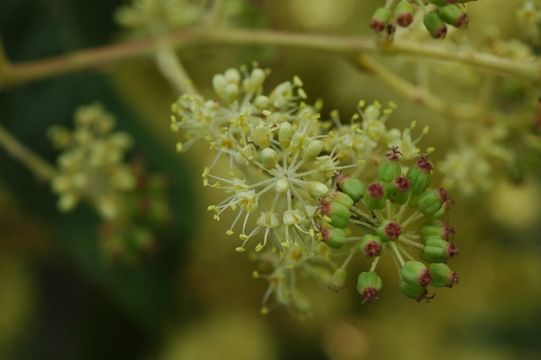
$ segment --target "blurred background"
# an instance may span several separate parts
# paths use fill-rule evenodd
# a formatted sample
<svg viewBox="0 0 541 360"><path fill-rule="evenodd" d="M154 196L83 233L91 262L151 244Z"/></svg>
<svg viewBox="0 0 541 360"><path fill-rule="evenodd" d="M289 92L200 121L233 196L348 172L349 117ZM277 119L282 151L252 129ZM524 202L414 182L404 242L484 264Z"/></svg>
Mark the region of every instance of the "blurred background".
<svg viewBox="0 0 541 360"><path fill-rule="evenodd" d="M175 138L169 129L169 109L176 96L149 59L139 59L94 71L74 74L0 91L0 122L29 147L52 162L56 156L45 135L52 124L71 125L75 109L82 104L100 102L117 117L118 127L134 136L135 145L132 156L143 160L147 168L166 177L172 219L157 231L154 249L129 261L112 261L104 255L98 240L98 218L90 208L81 207L67 215L60 213L49 187L0 150L0 359L435 359L541 359L541 192L538 169L515 183L501 175L489 190L467 197L457 196L451 219L458 231L456 241L462 252L453 265L461 275L460 284L451 291L442 291L430 305L404 299L393 286L379 301L363 307L350 279L351 290L335 294L323 289L309 290L316 303L313 317L300 321L281 308L263 317L258 311L266 283L251 277L255 264L247 257L234 253L234 245L224 235L224 223L215 223L205 209L218 195L201 189L200 175L206 150L202 145L182 156L175 153ZM182 51L182 61L202 92L209 96L212 74L255 61L272 70L272 85L299 75L311 100L325 99L324 113L336 108L349 117L359 99L397 102L399 109L391 120L393 126L407 126L413 120L434 129L423 146L438 144L436 157L450 145L446 135L450 130L441 116L411 102L370 75L362 73L343 60L327 53L253 46L192 46ZM118 0L1 0L0 5L0 34L7 54L14 63L38 59L121 40L127 35L114 23L114 10L125 2ZM369 0L239 0L238 26L350 35L371 35L367 25L370 14L383 1ZM466 31L473 47L483 48L487 26L505 39L521 35L511 14L521 1L481 0L470 7L472 26ZM437 90L450 99L458 94L467 100L474 100L476 89L467 79ZM394 269L389 265L384 277L395 283ZM506 98L506 102L522 106L521 99ZM407 71L409 64L396 62L397 69Z"/></svg>

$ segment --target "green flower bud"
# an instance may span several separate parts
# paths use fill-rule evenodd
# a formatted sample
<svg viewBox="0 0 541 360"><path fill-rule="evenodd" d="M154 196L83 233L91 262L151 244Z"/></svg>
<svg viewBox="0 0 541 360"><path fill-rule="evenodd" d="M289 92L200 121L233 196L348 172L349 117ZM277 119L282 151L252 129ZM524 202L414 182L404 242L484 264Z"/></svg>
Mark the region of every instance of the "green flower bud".
<svg viewBox="0 0 541 360"><path fill-rule="evenodd" d="M411 187L414 194L419 194L423 192L429 185L431 181L432 177L432 171L433 167L432 163L428 160L428 156L424 153L417 161L415 165L409 168L406 176L411 183Z"/></svg>
<svg viewBox="0 0 541 360"><path fill-rule="evenodd" d="M399 223L391 221L386 221L380 225L376 231L383 241L386 242L398 239L401 233L401 227Z"/></svg>
<svg viewBox="0 0 541 360"><path fill-rule="evenodd" d="M449 24L458 28L463 28L467 26L469 19L468 15L460 9L457 5L453 4L449 4L438 9L438 14L441 19L448 24Z"/></svg>
<svg viewBox="0 0 541 360"><path fill-rule="evenodd" d="M440 238L444 240L449 241L454 235L455 231L453 227L449 225L448 221L442 221L434 219L431 219L427 221L420 227L419 232L424 242L431 238Z"/></svg>
<svg viewBox="0 0 541 360"><path fill-rule="evenodd" d="M444 21L438 15L437 11L432 11L427 13L426 13L424 17L423 22L426 28L433 38L442 39L446 37L447 33L447 28Z"/></svg>
<svg viewBox="0 0 541 360"><path fill-rule="evenodd" d="M346 277L347 275L346 270L342 268L338 268L333 274L331 280L331 282L329 286L329 289L333 291L337 291L341 290L344 286L346 281Z"/></svg>
<svg viewBox="0 0 541 360"><path fill-rule="evenodd" d="M289 145L291 141L294 131L292 125L288 122L284 122L280 124L280 125L278 133L278 139L283 148L288 148Z"/></svg>
<svg viewBox="0 0 541 360"><path fill-rule="evenodd" d="M343 229L337 228L330 226L320 228L320 233L322 237L322 241L328 246L334 249L339 249L343 247L347 242L347 234Z"/></svg>
<svg viewBox="0 0 541 360"><path fill-rule="evenodd" d="M401 0L397 5L395 9L394 14L397 24L402 27L408 27L413 21L414 14L413 13L413 7L411 3L407 0Z"/></svg>
<svg viewBox="0 0 541 360"><path fill-rule="evenodd" d="M450 201L448 193L442 188L437 189L429 189L420 195L417 202L417 206L422 213L428 216L433 216L441 210L444 205L447 207Z"/></svg>
<svg viewBox="0 0 541 360"><path fill-rule="evenodd" d="M330 224L335 227L340 228L344 228L349 224L349 220L351 216L350 209L338 202L332 202L325 200L321 200L319 209L321 214L322 215L330 218Z"/></svg>
<svg viewBox="0 0 541 360"><path fill-rule="evenodd" d="M378 33L383 31L389 22L391 18L391 10L385 7L381 7L376 9L372 16L370 23L370 28L371 28L376 32Z"/></svg>
<svg viewBox="0 0 541 360"><path fill-rule="evenodd" d="M317 157L321 152L323 149L323 142L319 140L313 140L308 143L308 144L304 150L304 155L302 156L306 159L313 159Z"/></svg>
<svg viewBox="0 0 541 360"><path fill-rule="evenodd" d="M329 197L332 202L336 202L344 206L349 209L354 205L354 202L352 198L348 195L344 193L339 191L336 191L329 196Z"/></svg>
<svg viewBox="0 0 541 360"><path fill-rule="evenodd" d="M392 181L396 178L400 176L401 172L401 167L399 161L399 157L401 153L399 152L398 147L393 147L387 154L387 159L381 162L378 168L378 180L388 183Z"/></svg>
<svg viewBox="0 0 541 360"><path fill-rule="evenodd" d="M359 274L357 281L357 290L361 295L363 299L362 303L368 303L378 298L378 294L382 287L382 281L378 274L374 272L363 272Z"/></svg>
<svg viewBox="0 0 541 360"><path fill-rule="evenodd" d="M424 248L421 253L421 256L423 259L432 263L440 263L445 262L452 257L458 254L458 250L454 244L441 239L435 238L431 238L426 241Z"/></svg>
<svg viewBox="0 0 541 360"><path fill-rule="evenodd" d="M408 297L416 300L421 301L425 299L429 300L434 296L427 296L427 290L425 287L415 284L409 283L403 280L399 281L399 288L402 293Z"/></svg>
<svg viewBox="0 0 541 360"><path fill-rule="evenodd" d="M366 234L362 239L358 247L360 252L364 254L365 256L370 257L375 257L380 255L382 248L382 240L379 235Z"/></svg>
<svg viewBox="0 0 541 360"><path fill-rule="evenodd" d="M364 196L363 201L368 208L372 210L379 210L384 208L386 199L385 198L385 192L384 187L380 182L375 182L368 185L367 190L368 190Z"/></svg>
<svg viewBox="0 0 541 360"><path fill-rule="evenodd" d="M329 189L326 185L320 182L314 181L313 181L308 184L308 189L311 194L316 197L319 198L323 197L328 193Z"/></svg>
<svg viewBox="0 0 541 360"><path fill-rule="evenodd" d="M431 278L430 272L424 264L418 261L406 261L402 267L401 272L401 277L405 282L409 284L413 284L425 287L430 284Z"/></svg>
<svg viewBox="0 0 541 360"><path fill-rule="evenodd" d="M360 200L364 193L365 187L361 180L354 178L352 178L342 174L339 174L336 179L337 185L340 190L341 191L349 196L355 203Z"/></svg>
<svg viewBox="0 0 541 360"><path fill-rule="evenodd" d="M451 270L446 264L440 263L436 263L434 264L430 264L429 268L432 276L431 285L435 287L452 287L458 283L459 279L457 273Z"/></svg>
<svg viewBox="0 0 541 360"><path fill-rule="evenodd" d="M407 202L409 198L411 186L411 183L406 176L399 176L390 184L386 184L385 190L386 198L395 203L399 204L403 204Z"/></svg>
<svg viewBox="0 0 541 360"><path fill-rule="evenodd" d="M260 155L263 166L267 169L273 169L276 164L278 159L277 158L277 154L275 150L271 148L266 148L261 151Z"/></svg>

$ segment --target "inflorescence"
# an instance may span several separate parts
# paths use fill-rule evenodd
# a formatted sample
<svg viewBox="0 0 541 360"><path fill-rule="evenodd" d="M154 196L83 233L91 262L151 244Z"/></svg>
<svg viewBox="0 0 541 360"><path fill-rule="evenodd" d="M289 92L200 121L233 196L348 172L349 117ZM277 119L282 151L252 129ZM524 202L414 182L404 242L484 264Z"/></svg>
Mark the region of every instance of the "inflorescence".
<svg viewBox="0 0 541 360"><path fill-rule="evenodd" d="M424 26L433 38L445 38L448 30L447 25L459 28L466 28L470 19L463 9L465 4L474 0L388 0L385 5L376 9L370 21L370 26L376 33L385 33L390 36L395 32L397 26L404 28L409 27L414 21L415 14L418 9L422 10Z"/></svg>
<svg viewBox="0 0 541 360"><path fill-rule="evenodd" d="M308 105L300 78L280 84L267 94L263 86L269 72L257 67L244 69L231 69L213 77L213 87L219 100L207 100L197 95L183 95L172 106L172 130L182 135L176 149L182 152L198 141L206 141L215 155L203 172L203 185L226 193L224 200L208 207L217 221L232 211L232 222L225 234L229 236L237 235L240 242L235 247L238 252L250 252L273 269L265 274L254 272L255 277L267 279L270 285L264 297L262 312L268 312L272 302L303 312L310 311L310 302L297 285L300 279L309 277L336 290L343 287L346 277L346 268L356 254L373 259L370 271L359 274L358 289L365 303L378 297L382 282L375 271L380 257L387 252L395 258L400 274L400 289L408 296L418 300L429 299L427 286L453 286L459 278L444 262L457 253L456 247L448 241L454 232L448 223L440 220L452 203L445 189L429 188L432 175L432 164L417 146L427 128L416 138L411 138L415 124L404 130L386 127L395 105L384 108L378 103L371 104L359 103L358 111L347 124L342 123L337 112L333 110L329 120L321 120L321 104ZM431 264L427 266L416 260L407 248L418 250L422 259ZM376 179L370 182L364 181L373 177L377 171ZM408 167L404 164L414 161L414 165ZM376 172L373 164L380 164Z"/></svg>

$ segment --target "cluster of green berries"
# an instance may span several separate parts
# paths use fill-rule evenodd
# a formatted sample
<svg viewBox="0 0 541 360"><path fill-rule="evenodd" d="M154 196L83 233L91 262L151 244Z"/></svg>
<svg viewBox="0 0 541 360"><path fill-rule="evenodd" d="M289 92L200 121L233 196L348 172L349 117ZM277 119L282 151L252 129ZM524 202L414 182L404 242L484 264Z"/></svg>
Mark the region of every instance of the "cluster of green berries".
<svg viewBox="0 0 541 360"><path fill-rule="evenodd" d="M432 178L433 165L425 154L421 155L411 167L403 168L400 159L401 154L396 146L389 151L386 159L379 163L376 180L366 185L361 180L339 173L335 179L335 189L325 198L320 201L319 212L323 221L319 228L321 239L329 248L337 250L347 247L351 247L351 254L359 253L373 261L370 271L363 272L358 276L357 289L365 303L376 299L382 287L382 280L375 271L380 257L386 250L392 254L398 269L400 281L399 288L406 296L420 301L430 299L427 287L453 287L458 281L458 275L448 267L447 261L458 253L456 246L450 241L454 235L454 230L447 221L441 220L452 203L448 194L443 188L429 188ZM344 285L346 277L345 269L351 257L333 275L331 288L338 289ZM351 236L350 225L355 225L367 233L361 236ZM413 257L405 247L411 247L419 251L419 256L427 265Z"/></svg>
<svg viewBox="0 0 541 360"><path fill-rule="evenodd" d="M463 4L476 0L429 0L421 3L430 7L427 9L423 9L424 13L423 23L432 37L437 38L444 38L447 33L447 24L459 28L463 28L467 26L470 17L462 10ZM379 7L373 14L370 23L370 27L377 33L385 32L390 35L394 33L397 25L404 28L408 27L413 23L415 11L418 6L419 1L403 0L388 1L385 6Z"/></svg>

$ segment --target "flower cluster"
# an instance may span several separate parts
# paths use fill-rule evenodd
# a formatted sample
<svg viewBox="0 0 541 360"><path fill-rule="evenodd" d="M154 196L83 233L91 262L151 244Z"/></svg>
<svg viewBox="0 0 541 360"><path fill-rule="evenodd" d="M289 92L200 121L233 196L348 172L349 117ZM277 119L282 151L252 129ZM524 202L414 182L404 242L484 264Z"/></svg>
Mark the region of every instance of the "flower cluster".
<svg viewBox="0 0 541 360"><path fill-rule="evenodd" d="M468 25L469 17L463 10L464 4L476 0L430 0L426 1L406 0L392 0L386 2L385 6L380 7L375 10L370 21L370 26L375 32L380 33L384 32L388 35L392 35L396 29L396 25L405 28L409 27L413 22L417 8L421 7L423 12L423 22L427 31L435 38L444 38L447 34L447 25L459 28L464 28Z"/></svg>
<svg viewBox="0 0 541 360"><path fill-rule="evenodd" d="M116 18L119 24L137 34L145 35L162 33L172 29L181 28L192 24L198 21L201 17L203 13L202 0L133 0L133 4L120 7L116 13Z"/></svg>
<svg viewBox="0 0 541 360"><path fill-rule="evenodd" d="M337 289L352 255L340 267L335 260L343 255L343 247L356 249L361 238L349 235L343 227L358 223L374 229L390 222L400 227L395 239L382 238L380 243L401 255L405 250L393 240L421 247L419 235L410 232L408 225L415 223L427 212L440 215L449 204L444 191L423 192L428 185L430 176L423 173L430 164L424 155L408 174L409 178L397 176L397 188L393 187L395 178L389 179L389 184L379 183L370 184L366 193L361 181L355 176L373 173L369 165L385 160L385 148L400 146L404 159L410 160L418 158L421 152L417 144L428 129L424 129L418 138L412 139L414 124L404 131L385 126L395 106L384 108L377 102L367 106L362 101L350 123L343 124L334 110L329 120L322 120L319 111L321 104L309 105L303 101L306 97L300 78L281 83L268 93L264 91L264 84L269 72L257 67L243 69L230 69L213 77L212 84L218 100L206 100L200 96L183 95L172 106L172 130L180 134L179 151L184 151L197 141L207 142L215 155L203 172L203 185L222 191L227 196L222 201L208 207L218 221L229 211L233 212L233 220L226 233L229 237L237 234L240 241L236 247L237 252L250 251L257 258L272 268L267 274L256 272L254 276L269 280L269 286L264 298L262 311L267 312L273 302L304 312L309 310L310 302L296 285L299 277L309 277ZM368 213L352 205L361 199L378 205ZM409 207L415 207L419 198L424 199L423 208L407 216ZM424 185L417 183L410 192L410 183L424 176ZM398 150L394 150L393 160L399 171ZM434 241L434 249L441 252L442 242ZM380 203L387 207L387 217L380 212Z"/></svg>
<svg viewBox="0 0 541 360"><path fill-rule="evenodd" d="M505 165L509 165L513 162L514 154L509 149L504 146L503 142L508 135L507 127L501 126L497 126L492 128L483 127L479 129L480 136L475 136L475 139L449 151L439 166L440 173L445 174L443 181L443 185L451 189L455 189L466 196L472 196L477 190L488 190L495 182L495 169L498 163Z"/></svg>
<svg viewBox="0 0 541 360"><path fill-rule="evenodd" d="M64 211L69 211L82 201L87 201L93 205L104 219L112 219L118 216L123 193L133 190L135 186L135 178L130 168L124 161L125 155L132 145L131 137L127 133L113 131L114 125L114 118L102 108L100 104L79 107L75 114L75 129L71 131L67 128L54 126L48 133L55 147L63 152L57 158L58 171L52 181L53 190L59 195L59 208Z"/></svg>
<svg viewBox="0 0 541 360"><path fill-rule="evenodd" d="M330 288L338 290L344 286L346 278L346 269L355 253L373 260L369 271L361 272L357 279L357 289L361 296L364 304L378 298L382 286L382 280L376 272L380 258L386 253L390 254L396 264L399 275L399 288L405 295L418 301L431 299L427 287L453 287L458 281L458 275L445 263L458 252L456 246L449 241L454 235L454 230L447 221L441 220L448 210L452 202L447 191L442 188L430 188L433 166L426 154L420 155L413 165L406 167L401 163L399 147L393 147L387 154L387 159L380 162L377 170L376 179L366 184L359 179L339 173L334 180L333 191L321 201L319 211L324 218L319 231L322 242L332 249L339 250L349 247L349 255L333 275ZM419 252L419 257L430 265L427 266L413 255L411 249ZM359 235L354 234L351 227L356 227Z"/></svg>
<svg viewBox="0 0 541 360"><path fill-rule="evenodd" d="M103 219L100 229L100 245L107 256L114 259L121 257L127 260L132 260L142 251L152 250L154 243L153 231L168 221L171 215L166 197L166 181L162 176L147 173L140 162L126 163L125 154L132 147L132 140L129 135L114 130L115 120L100 104L79 107L75 114L75 129L71 130L61 127L50 128L49 134L55 147L62 151L57 160L58 170L52 180L52 188L59 196L58 206L63 211L70 211L78 204L84 201L92 205Z"/></svg>

